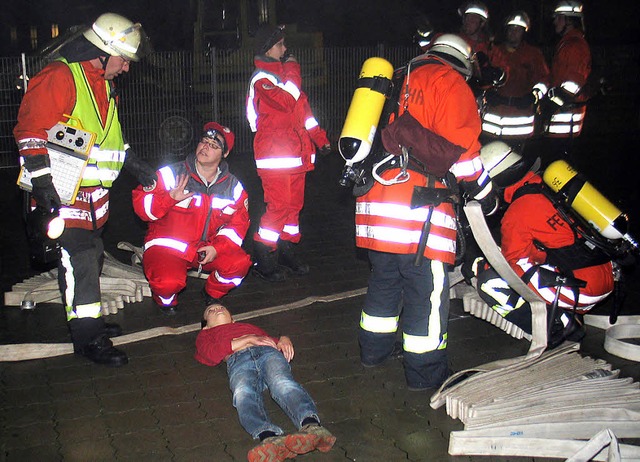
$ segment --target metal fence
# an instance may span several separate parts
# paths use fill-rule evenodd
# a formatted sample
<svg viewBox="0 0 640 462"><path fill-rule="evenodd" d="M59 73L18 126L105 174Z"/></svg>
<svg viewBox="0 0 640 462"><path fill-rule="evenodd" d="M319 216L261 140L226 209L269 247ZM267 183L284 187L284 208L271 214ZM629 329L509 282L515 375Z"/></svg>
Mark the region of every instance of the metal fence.
<svg viewBox="0 0 640 462"><path fill-rule="evenodd" d="M253 70L253 56L251 50L213 50L206 55L198 56L188 52L155 53L140 63L134 63L129 73L118 77L116 82L121 97L120 116L126 137L135 150L145 158L169 160L184 154L195 146L195 139L205 121L216 120L230 126L236 135L236 150L240 152L252 150L252 136L245 118L245 98L248 81ZM338 138L351 99L362 63L370 56L382 56L397 67L416 55L416 48L376 47L296 49L296 56L301 64L304 90L307 94L316 117L332 139ZM20 75L24 66L27 76L33 76L47 63L40 58L34 57L0 58L0 167L17 166L17 153L12 133L22 95ZM633 111L631 122L638 125L638 51L631 47L610 49L598 48L593 50L594 71L599 72L604 68L613 79L613 103L622 108L628 125L628 111Z"/></svg>

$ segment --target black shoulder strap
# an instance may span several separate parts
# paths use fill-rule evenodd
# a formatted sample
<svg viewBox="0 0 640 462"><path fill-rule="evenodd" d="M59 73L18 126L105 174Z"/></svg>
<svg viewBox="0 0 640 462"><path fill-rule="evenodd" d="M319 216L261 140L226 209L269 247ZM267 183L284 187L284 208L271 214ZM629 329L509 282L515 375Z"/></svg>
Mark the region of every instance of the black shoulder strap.
<svg viewBox="0 0 640 462"><path fill-rule="evenodd" d="M528 194L544 194L545 185L541 183L532 183L530 184L526 184L517 189L513 195L512 202L521 197Z"/></svg>

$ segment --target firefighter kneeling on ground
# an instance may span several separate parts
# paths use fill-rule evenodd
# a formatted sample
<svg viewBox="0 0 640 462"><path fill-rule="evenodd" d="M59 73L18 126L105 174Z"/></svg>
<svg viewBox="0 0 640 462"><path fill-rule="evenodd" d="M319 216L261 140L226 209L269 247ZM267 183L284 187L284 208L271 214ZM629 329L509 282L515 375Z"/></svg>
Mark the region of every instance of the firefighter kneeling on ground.
<svg viewBox="0 0 640 462"><path fill-rule="evenodd" d="M614 268L610 256L596 248L590 250L583 237L576 233L554 204L544 192L545 185L541 176L536 173L538 160L524 158L515 152L505 143L497 141L485 145L480 153L495 187L502 190L504 201L509 204L501 221L501 250L506 260L518 275L548 304L550 313L559 286L547 285L544 280L550 278L546 270L553 272L551 276L560 273L564 279L587 282L584 287L561 287L555 319L547 319L550 324L548 345L551 349L566 340L580 342L585 335L581 316L614 291ZM529 303L512 290L496 271L484 263L483 258L477 258L472 262L465 263L463 274L467 277L477 276L477 289L481 298L503 317L531 335L532 329L532 315Z"/></svg>
<svg viewBox="0 0 640 462"><path fill-rule="evenodd" d="M487 203L492 210L495 204L488 175L484 170L479 155L480 120L473 94L466 81L472 74L472 50L465 41L453 34L443 34L435 40L429 51L409 62L398 100L390 100L399 110L399 116L381 132L385 149L393 155L401 154L410 160L409 168L390 168L379 173L380 181L374 182L368 191L356 200L356 246L367 249L372 269L360 322L359 337L362 365L373 368L393 356L399 322L402 314L404 372L408 388L414 392L439 387L449 375L447 352L447 330L449 307L449 287L448 266L455 261L457 227L452 198L445 198L459 184L468 196ZM421 200L433 195L435 200Z"/></svg>
<svg viewBox="0 0 640 462"><path fill-rule="evenodd" d="M158 183L150 187L138 186L133 192L133 206L137 216L150 224L144 242L143 267L151 289L153 298L164 314L175 315L178 302L178 295L186 286L188 270L193 269L210 273L203 290L206 306L216 303L232 289L240 284L251 266L251 258L241 247L250 223L248 209L248 196L241 183L230 171L225 159L233 147L235 137L230 129L215 122L210 122L204 125L202 136L194 153L189 155L186 160L158 169Z"/></svg>

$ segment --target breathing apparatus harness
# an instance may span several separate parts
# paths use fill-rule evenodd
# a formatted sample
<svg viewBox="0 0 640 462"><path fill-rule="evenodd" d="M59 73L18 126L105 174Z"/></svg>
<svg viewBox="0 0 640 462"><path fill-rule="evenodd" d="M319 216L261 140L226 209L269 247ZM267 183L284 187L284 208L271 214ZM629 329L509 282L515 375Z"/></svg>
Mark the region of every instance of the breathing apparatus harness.
<svg viewBox="0 0 640 462"><path fill-rule="evenodd" d="M613 302L610 314L610 323L614 325L623 306L626 295L624 277L622 267L634 264L633 254L638 252L638 248L621 238L618 242L602 237L587 221L574 211L564 200L561 193L556 193L544 183L537 183L523 185L514 193L512 202L518 198L528 194L541 194L551 202L560 216L570 227L574 235L574 244L557 248L548 248L535 240L534 245L547 253L547 263L558 268L563 274L572 275L574 270L606 263L611 261L613 266L614 283ZM532 275L540 266L536 265L523 274L522 279L528 283ZM573 309L574 315L577 306L579 291L579 286L571 287L574 292L575 303Z"/></svg>

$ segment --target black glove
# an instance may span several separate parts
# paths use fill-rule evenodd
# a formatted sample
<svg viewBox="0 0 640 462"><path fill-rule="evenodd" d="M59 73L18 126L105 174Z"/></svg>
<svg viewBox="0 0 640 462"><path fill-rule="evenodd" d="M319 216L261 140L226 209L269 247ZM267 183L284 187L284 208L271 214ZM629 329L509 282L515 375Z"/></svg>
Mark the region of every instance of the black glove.
<svg viewBox="0 0 640 462"><path fill-rule="evenodd" d="M138 157L131 148L126 150L126 154L124 166L124 169L135 177L142 186L147 187L153 186L157 179L156 171L145 161Z"/></svg>
<svg viewBox="0 0 640 462"><path fill-rule="evenodd" d="M332 148L330 144L327 144L318 149L318 153L321 157L325 157L332 153Z"/></svg>
<svg viewBox="0 0 640 462"><path fill-rule="evenodd" d="M31 180L32 188L31 194L37 205L48 211L60 208L61 204L60 198L53 184L51 173L42 173L42 170L50 168L50 162L48 154L24 156L24 166L32 176Z"/></svg>
<svg viewBox="0 0 640 462"><path fill-rule="evenodd" d="M501 68L492 66L487 66L481 69L481 77L480 82L482 86L489 85L495 87L500 87L505 83L506 79L506 74Z"/></svg>
<svg viewBox="0 0 640 462"><path fill-rule="evenodd" d="M486 67L490 65L490 61L488 56L485 52L480 51L476 53L476 60L478 64L481 69Z"/></svg>
<svg viewBox="0 0 640 462"><path fill-rule="evenodd" d="M537 95L532 92L519 97L515 100L515 104L516 108L521 109L525 109L537 103L538 100Z"/></svg>

